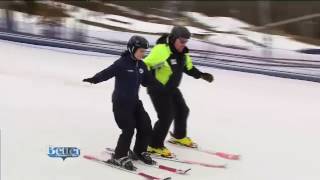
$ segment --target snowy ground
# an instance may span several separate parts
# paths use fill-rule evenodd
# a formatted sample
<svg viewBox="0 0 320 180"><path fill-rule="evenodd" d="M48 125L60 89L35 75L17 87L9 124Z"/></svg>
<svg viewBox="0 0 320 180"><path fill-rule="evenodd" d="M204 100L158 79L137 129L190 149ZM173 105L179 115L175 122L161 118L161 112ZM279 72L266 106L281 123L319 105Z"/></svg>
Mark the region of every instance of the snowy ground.
<svg viewBox="0 0 320 180"><path fill-rule="evenodd" d="M84 77L88 77L110 65L118 57L92 53L57 49L53 48L47 49L4 41L0 41L0 51L2 55L0 62L0 90L1 164L1 178L5 180L65 180L142 179L133 175L124 173L80 158L62 160L47 157L48 146L73 146L81 148L81 154L99 154L103 147L115 145L119 132L113 119L110 99L113 88L113 80L97 85L91 85L80 82ZM223 160L203 154L168 146L181 157L212 163L228 163L228 169L224 170L199 167L165 162L161 163L184 168L191 166L192 170L188 176L172 175L173 179L230 180L268 180L272 179L309 180L316 180L320 178L319 154L320 148L319 138L320 115L318 111L320 104L320 84L316 83L270 77L266 76L199 67L203 71L211 72L215 77L215 82L211 84L185 76L181 85L181 89L191 110L189 121L189 135L195 139L200 145L222 151L240 153L244 159L238 162ZM156 119L154 110L144 88L142 87L140 96L154 123ZM171 175L165 172L151 169L145 170L160 176Z"/></svg>

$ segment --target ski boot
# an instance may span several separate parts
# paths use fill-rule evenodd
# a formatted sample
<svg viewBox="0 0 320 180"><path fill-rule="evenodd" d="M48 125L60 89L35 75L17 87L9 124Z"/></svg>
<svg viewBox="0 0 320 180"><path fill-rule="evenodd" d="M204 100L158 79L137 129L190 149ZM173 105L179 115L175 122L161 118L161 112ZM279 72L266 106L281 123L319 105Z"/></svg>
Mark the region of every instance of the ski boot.
<svg viewBox="0 0 320 180"><path fill-rule="evenodd" d="M173 158L174 156L174 154L170 152L171 151L167 148L166 147L156 148L150 146L149 145L147 149L148 153L153 154L164 157L169 158Z"/></svg>
<svg viewBox="0 0 320 180"><path fill-rule="evenodd" d="M150 165L154 165L158 163L151 158L149 153L147 152L143 152L140 154L134 152L130 150L129 153L129 157L133 160L140 160L144 163Z"/></svg>
<svg viewBox="0 0 320 180"><path fill-rule="evenodd" d="M133 164L130 158L127 156L120 158L116 159L116 157L115 159L113 154L111 158L112 159L107 160L107 163L113 164L114 165L119 166L127 170L134 171L138 169L133 165Z"/></svg>
<svg viewBox="0 0 320 180"><path fill-rule="evenodd" d="M171 138L167 141L173 144L184 146L192 148L198 148L198 145L194 142L190 139L192 138L186 137L179 139L175 138L173 134L173 133L170 132L171 136Z"/></svg>

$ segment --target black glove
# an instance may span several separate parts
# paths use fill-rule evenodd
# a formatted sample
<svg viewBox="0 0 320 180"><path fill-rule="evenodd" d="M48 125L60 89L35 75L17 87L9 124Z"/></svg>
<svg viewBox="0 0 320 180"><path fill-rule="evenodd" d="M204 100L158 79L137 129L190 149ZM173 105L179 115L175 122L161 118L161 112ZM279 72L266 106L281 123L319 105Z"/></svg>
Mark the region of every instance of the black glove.
<svg viewBox="0 0 320 180"><path fill-rule="evenodd" d="M201 76L201 78L211 83L214 79L214 77L209 73L202 73Z"/></svg>
<svg viewBox="0 0 320 180"><path fill-rule="evenodd" d="M97 84L98 83L96 79L94 78L87 78L82 80L84 81L82 82L89 82L87 83Z"/></svg>

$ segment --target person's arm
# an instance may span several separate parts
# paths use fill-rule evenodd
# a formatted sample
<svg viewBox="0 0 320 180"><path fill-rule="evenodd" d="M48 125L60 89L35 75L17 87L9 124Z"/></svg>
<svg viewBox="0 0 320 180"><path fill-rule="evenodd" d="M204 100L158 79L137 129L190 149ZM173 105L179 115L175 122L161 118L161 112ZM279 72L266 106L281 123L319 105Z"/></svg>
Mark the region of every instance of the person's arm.
<svg viewBox="0 0 320 180"><path fill-rule="evenodd" d="M194 77L196 79L202 78L201 77L202 72L200 72L194 65L189 71L185 66L184 72L188 75Z"/></svg>
<svg viewBox="0 0 320 180"><path fill-rule="evenodd" d="M115 76L117 71L118 71L119 67L118 63L117 61L112 64L112 65L98 73L93 76L94 77L83 79L83 82L87 82L95 84L105 81Z"/></svg>
<svg viewBox="0 0 320 180"><path fill-rule="evenodd" d="M211 82L215 79L214 78L210 73L204 73L197 69L193 64L191 58L189 54L186 54L186 63L184 68L184 72L190 76L195 77L193 78L198 79L200 78L205 80L209 82Z"/></svg>
<svg viewBox="0 0 320 180"><path fill-rule="evenodd" d="M144 87L157 88L162 88L165 86L155 78L151 72L151 71L148 70L145 64L143 64L143 68L145 72L143 76L142 83L142 84Z"/></svg>
<svg viewBox="0 0 320 180"><path fill-rule="evenodd" d="M164 45L160 44L162 45L157 45L153 47L151 51L146 58L144 58L143 62L144 62L148 69L149 70L156 69L164 64L164 62L167 58L168 54L164 53L164 48L168 48Z"/></svg>

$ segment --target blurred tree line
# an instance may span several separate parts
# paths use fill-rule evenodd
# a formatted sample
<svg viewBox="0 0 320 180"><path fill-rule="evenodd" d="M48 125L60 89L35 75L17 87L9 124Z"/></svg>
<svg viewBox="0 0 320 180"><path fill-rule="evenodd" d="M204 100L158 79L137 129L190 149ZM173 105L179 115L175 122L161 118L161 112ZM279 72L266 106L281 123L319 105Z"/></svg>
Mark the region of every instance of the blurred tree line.
<svg viewBox="0 0 320 180"><path fill-rule="evenodd" d="M200 12L208 16L218 16L233 17L256 26L262 26L269 23L276 22L312 14L320 13L320 1L234 1L171 1L167 0L161 1L119 1L97 0L55 0L76 6L107 13L114 14L121 11L115 11L115 9L106 9L103 5L103 3L110 3L118 5L142 12L146 14L152 14L171 18L175 21L176 19L180 20L184 18L181 12L188 11ZM43 16L43 24L59 24L63 17L68 17L68 14L61 8L46 5L42 3L37 3L37 0L15 0L11 1L0 1L0 8L9 9L23 12L34 15L39 15ZM320 39L320 17L310 19L286 24L285 24L267 29L272 31L272 33L301 36L310 38L311 39ZM15 27L10 13L7 9L5 13L6 21L6 26L10 31ZM135 14L127 14L131 17L148 21L152 21L153 18L145 19L149 17ZM173 22L163 20L163 23L173 24L176 22Z"/></svg>

